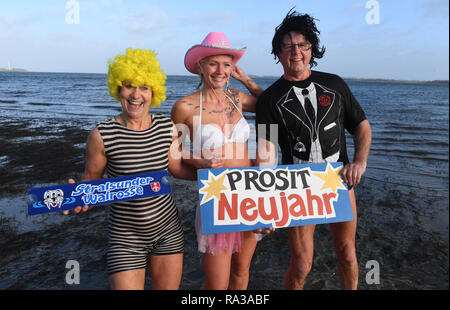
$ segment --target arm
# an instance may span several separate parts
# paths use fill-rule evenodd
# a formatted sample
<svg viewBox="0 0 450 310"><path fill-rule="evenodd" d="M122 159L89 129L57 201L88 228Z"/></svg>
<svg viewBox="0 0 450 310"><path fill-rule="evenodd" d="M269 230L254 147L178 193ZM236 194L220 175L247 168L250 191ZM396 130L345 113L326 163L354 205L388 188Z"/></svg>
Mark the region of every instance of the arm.
<svg viewBox="0 0 450 310"><path fill-rule="evenodd" d="M90 180L101 179L107 164L107 160L104 147L103 140L97 128L95 128L90 134L88 138L87 143L86 161L84 174L82 178L83 181Z"/></svg>
<svg viewBox="0 0 450 310"><path fill-rule="evenodd" d="M273 143L268 140L263 139L259 137L257 147L256 157L254 165L257 166L274 166L277 162L276 158L277 154L276 152L276 148ZM269 234L276 229L272 227L268 227L270 228L260 229L255 230L252 232L256 233L265 234L263 235Z"/></svg>
<svg viewBox="0 0 450 310"><path fill-rule="evenodd" d="M277 112L273 106L271 96L266 94L259 97L256 107L256 113L255 124L257 144L257 150L255 158L255 166L275 166L278 162L278 147L280 142L280 137L283 133L279 133L279 125L281 121L277 118Z"/></svg>
<svg viewBox="0 0 450 310"><path fill-rule="evenodd" d="M243 111L252 112L256 112L256 106L257 98L261 95L263 91L256 82L254 82L239 66L235 66L234 70L231 75L234 78L242 83L248 90L252 94L250 96L240 91L240 100L242 103L242 107Z"/></svg>
<svg viewBox="0 0 450 310"><path fill-rule="evenodd" d="M107 159L105 153L103 141L99 132L97 128L94 128L89 135L87 140L86 153L86 160L85 169L84 173L82 177L82 181L101 179L103 175L107 163ZM82 207L76 207L72 212L77 215L80 211L85 212L89 209L86 205ZM72 184L76 182L72 179L68 179L68 183ZM67 210L62 212L66 215L70 212Z"/></svg>
<svg viewBox="0 0 450 310"><path fill-rule="evenodd" d="M362 176L365 173L367 165L367 161L370 149L371 141L371 128L369 123L367 120L363 120L357 127L355 131L354 138L355 151L354 158L353 162L346 165L342 170L341 174L344 181L350 186L359 184Z"/></svg>
<svg viewBox="0 0 450 310"><path fill-rule="evenodd" d="M256 156L254 165L257 166L272 166L276 165L277 161L277 154L275 145L271 142L262 138L259 138L258 140Z"/></svg>
<svg viewBox="0 0 450 310"><path fill-rule="evenodd" d="M184 179L193 180L197 179L196 169L191 165L186 164L183 159L182 146L179 140L178 133L174 123L173 128L172 139L172 143L169 149L168 155L169 167L169 171L174 177Z"/></svg>

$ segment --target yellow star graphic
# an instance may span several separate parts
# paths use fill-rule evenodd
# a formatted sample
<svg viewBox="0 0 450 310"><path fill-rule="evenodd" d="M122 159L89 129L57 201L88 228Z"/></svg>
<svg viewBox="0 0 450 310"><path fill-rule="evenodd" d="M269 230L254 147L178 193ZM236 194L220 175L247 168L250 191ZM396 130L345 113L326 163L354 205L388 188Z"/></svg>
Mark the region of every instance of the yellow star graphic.
<svg viewBox="0 0 450 310"><path fill-rule="evenodd" d="M202 183L205 185L200 191L200 193L205 194L202 199L201 205L202 204L210 199L210 198L215 197L219 200L220 200L220 194L222 190L226 190L228 188L222 184L226 175L225 173L216 177L210 172L207 173L209 173L208 177L208 181L203 181L202 179Z"/></svg>
<svg viewBox="0 0 450 310"><path fill-rule="evenodd" d="M327 171L323 173L313 173L313 174L321 179L326 182L322 185L321 191L322 190L327 188L331 188L334 193L336 193L338 188L345 189L346 189L344 185L342 183L343 181L339 175L339 173L342 168L343 167L338 167L335 171L330 164L327 164Z"/></svg>

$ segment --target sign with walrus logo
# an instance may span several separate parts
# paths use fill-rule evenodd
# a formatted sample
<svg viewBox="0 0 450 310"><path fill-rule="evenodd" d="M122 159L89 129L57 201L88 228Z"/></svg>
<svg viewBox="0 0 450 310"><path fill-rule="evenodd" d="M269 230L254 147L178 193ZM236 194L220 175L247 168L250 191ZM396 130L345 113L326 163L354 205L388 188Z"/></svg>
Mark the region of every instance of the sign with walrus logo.
<svg viewBox="0 0 450 310"><path fill-rule="evenodd" d="M48 187L33 188L28 191L28 214L31 215L75 209L78 206L96 206L160 195L171 193L171 187L168 176L167 170L159 170L132 175L74 183L70 184L57 185Z"/></svg>
<svg viewBox="0 0 450 310"><path fill-rule="evenodd" d="M283 227L351 221L353 217L351 205L347 186L338 174L343 167L343 163L318 163L314 164L284 165L268 167L225 168L215 169L203 169L198 171L198 181L202 230L204 234L211 234L252 230L271 227L279 228Z"/></svg>

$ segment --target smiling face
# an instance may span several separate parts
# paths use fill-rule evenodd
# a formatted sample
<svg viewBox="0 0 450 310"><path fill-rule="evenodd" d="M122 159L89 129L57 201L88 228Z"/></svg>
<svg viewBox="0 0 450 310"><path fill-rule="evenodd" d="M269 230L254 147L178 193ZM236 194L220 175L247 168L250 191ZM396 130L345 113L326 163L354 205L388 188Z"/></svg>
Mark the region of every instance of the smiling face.
<svg viewBox="0 0 450 310"><path fill-rule="evenodd" d="M291 80L301 80L306 79L309 75L309 63L311 59L311 49L304 51L297 45L301 44L305 44L309 42L306 39L302 34L295 32L291 31L289 34L285 35L282 41L282 45L280 54L278 56L283 67L286 79ZM292 48L286 48L290 45L296 45Z"/></svg>
<svg viewBox="0 0 450 310"><path fill-rule="evenodd" d="M124 82L120 90L120 99L124 113L132 119L137 119L145 117L148 115L151 102L152 98L152 91L150 87L144 85L135 87L130 84L132 83Z"/></svg>
<svg viewBox="0 0 450 310"><path fill-rule="evenodd" d="M215 55L204 58L200 61L199 66L199 72L203 74L203 77L206 84L213 88L221 88L225 86L230 76L233 69L233 65L232 62L233 58L229 55Z"/></svg>

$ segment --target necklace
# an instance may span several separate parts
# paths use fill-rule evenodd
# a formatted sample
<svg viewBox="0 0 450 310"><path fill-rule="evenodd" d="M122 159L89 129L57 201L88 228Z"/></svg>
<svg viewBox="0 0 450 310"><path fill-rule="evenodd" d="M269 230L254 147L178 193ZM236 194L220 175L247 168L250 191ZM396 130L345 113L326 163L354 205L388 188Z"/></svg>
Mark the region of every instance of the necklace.
<svg viewBox="0 0 450 310"><path fill-rule="evenodd" d="M223 134L225 134L226 124L225 105L224 102L225 102L227 98L226 97L222 100L220 99L218 95L214 89L215 88L211 88L213 92L216 97L222 108L221 119L222 117L223 124L221 128L221 132L222 130Z"/></svg>

